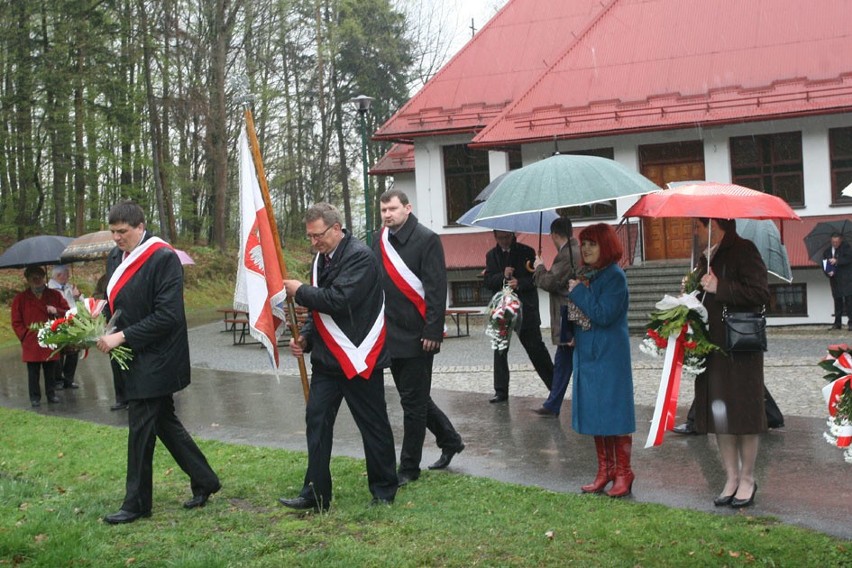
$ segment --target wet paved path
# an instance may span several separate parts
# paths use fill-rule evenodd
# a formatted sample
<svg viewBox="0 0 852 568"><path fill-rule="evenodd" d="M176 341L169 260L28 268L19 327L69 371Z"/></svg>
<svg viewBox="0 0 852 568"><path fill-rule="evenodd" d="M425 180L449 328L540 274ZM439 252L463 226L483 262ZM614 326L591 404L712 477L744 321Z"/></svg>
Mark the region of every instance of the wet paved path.
<svg viewBox="0 0 852 568"><path fill-rule="evenodd" d="M570 401L566 401L560 419L541 418L531 413L547 393L533 372L519 343L510 348L511 396L509 403L493 405L486 402L491 393L491 351L480 327L472 326L472 337L448 339L436 361L433 397L455 424L468 446L453 462L450 471L573 493L593 477L597 467L591 438L576 434L570 427ZM755 507L745 513L777 517L783 521L852 540L852 464L843 463L842 453L822 440L825 421L820 389L825 383L816 364L827 344L852 339L843 332L804 331L771 335L767 360L767 384L785 415L786 427L763 436L757 472L759 487ZM277 382L269 369L265 352L256 346L232 346L230 334L221 332L221 323L198 326L190 331L193 372L193 385L176 396L178 415L196 436L229 442L304 451L304 402L294 360L282 352L283 370ZM660 362L639 353L635 337L633 358L638 427L634 441L634 500L727 515L739 514L730 509L713 507L712 500L724 482L713 437L668 435L662 447L643 450L659 380ZM36 412L118 426L126 426L126 413L108 411L114 397L107 359L96 352L79 365L78 379L81 389L58 393L63 403L43 406ZM0 352L0 406L29 410L25 367L16 348ZM335 454L363 458L360 438L344 403L335 430ZM397 446L401 440L402 413L391 379L386 380L388 408ZM428 433L424 453L424 467L440 455ZM691 384L683 383L680 418L684 416L692 396ZM420 482L444 472L425 472Z"/></svg>

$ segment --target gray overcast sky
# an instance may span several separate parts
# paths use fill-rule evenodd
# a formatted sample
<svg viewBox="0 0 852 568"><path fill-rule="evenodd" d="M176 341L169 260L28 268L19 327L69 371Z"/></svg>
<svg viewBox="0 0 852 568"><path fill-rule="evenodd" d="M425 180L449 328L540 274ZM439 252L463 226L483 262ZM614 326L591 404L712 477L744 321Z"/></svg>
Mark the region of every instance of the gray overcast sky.
<svg viewBox="0 0 852 568"><path fill-rule="evenodd" d="M445 0L455 14L455 31L452 51L454 55L471 37L470 27L472 17L477 33L491 18L496 12L506 4L508 0Z"/></svg>

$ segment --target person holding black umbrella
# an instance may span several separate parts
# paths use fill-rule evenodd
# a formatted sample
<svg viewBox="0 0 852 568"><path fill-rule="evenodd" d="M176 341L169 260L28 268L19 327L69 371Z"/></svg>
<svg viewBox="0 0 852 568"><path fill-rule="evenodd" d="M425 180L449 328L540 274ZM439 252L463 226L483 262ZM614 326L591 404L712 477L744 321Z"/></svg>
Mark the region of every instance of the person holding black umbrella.
<svg viewBox="0 0 852 568"><path fill-rule="evenodd" d="M829 277L831 290L834 303L834 321L832 329L837 330L842 329L842 316L845 309L848 320L848 330L852 332L852 247L844 241L842 235L838 232L834 232L831 236L830 246L826 248L823 254L823 265L825 274Z"/></svg>
<svg viewBox="0 0 852 568"><path fill-rule="evenodd" d="M70 308L62 295L58 291L47 288L45 284L45 270L39 266L28 266L23 273L29 288L16 295L12 302L11 313L12 327L22 345L22 360L27 363L30 402L33 407L40 407L41 394L39 382L40 375L43 370L47 403L57 403L61 400L55 395L55 378L58 355L53 353L53 349L40 346L38 342L38 332L29 327L33 324L41 324L64 313Z"/></svg>

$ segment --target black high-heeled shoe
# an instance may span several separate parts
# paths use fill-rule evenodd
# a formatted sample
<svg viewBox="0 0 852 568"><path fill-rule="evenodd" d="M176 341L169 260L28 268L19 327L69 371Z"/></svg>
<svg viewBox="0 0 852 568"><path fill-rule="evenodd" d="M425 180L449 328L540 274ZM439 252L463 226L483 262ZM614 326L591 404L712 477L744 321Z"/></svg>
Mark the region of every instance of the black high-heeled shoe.
<svg viewBox="0 0 852 568"><path fill-rule="evenodd" d="M717 507L726 506L730 505L733 499L736 492L736 488L734 494L729 495L725 496L719 496L713 499L713 504Z"/></svg>
<svg viewBox="0 0 852 568"><path fill-rule="evenodd" d="M747 507L753 505L757 489L757 485L755 482L754 486L753 491L749 499L742 499L732 498L730 505L733 508L742 508Z"/></svg>

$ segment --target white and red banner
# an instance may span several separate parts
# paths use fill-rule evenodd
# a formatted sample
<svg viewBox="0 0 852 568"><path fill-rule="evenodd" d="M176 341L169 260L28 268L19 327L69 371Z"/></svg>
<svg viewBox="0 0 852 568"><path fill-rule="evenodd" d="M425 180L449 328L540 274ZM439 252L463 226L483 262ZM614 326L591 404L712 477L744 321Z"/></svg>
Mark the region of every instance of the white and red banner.
<svg viewBox="0 0 852 568"><path fill-rule="evenodd" d="M835 380L822 389L823 395L828 408L828 412L831 420L834 419L837 413L837 403L847 384L852 386L852 356L848 353L844 353L833 362L834 366L845 372L850 374ZM840 425L836 425L832 434L836 435L837 447L846 448L852 446L852 424L844 423Z"/></svg>
<svg viewBox="0 0 852 568"><path fill-rule="evenodd" d="M386 334L384 304L384 297L380 312L367 335L359 345L355 345L337 324L330 315L316 311L312 311L314 326L333 355L340 365L345 377L350 380L358 376L368 380L372 375L375 365L384 345ZM315 255L312 270L312 282L315 287L318 281L318 261L320 255Z"/></svg>
<svg viewBox="0 0 852 568"><path fill-rule="evenodd" d="M234 298L234 308L248 313L250 335L266 347L273 368L277 371L279 365L278 338L283 333L286 316L284 306L286 297L281 270L269 220L257 177L257 172L249 145L247 133L244 125L240 137L240 247L237 280Z"/></svg>
<svg viewBox="0 0 852 568"><path fill-rule="evenodd" d="M653 417L645 448L661 445L666 431L671 430L674 426L685 352L685 338L682 331L668 337L663 368Z"/></svg>
<svg viewBox="0 0 852 568"><path fill-rule="evenodd" d="M421 316L425 321L426 313L425 290L421 280L412 272L389 241L389 230L386 226L381 233L381 244L383 266L396 287L414 304Z"/></svg>
<svg viewBox="0 0 852 568"><path fill-rule="evenodd" d="M123 287L136 273L155 251L165 247L173 250L170 245L158 237L153 236L135 247L119 265L113 273L108 283L106 292L110 307L111 313L115 312L114 306L115 298Z"/></svg>

